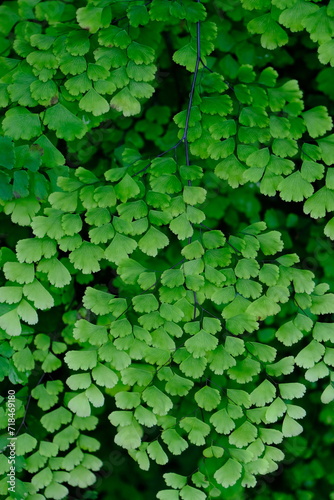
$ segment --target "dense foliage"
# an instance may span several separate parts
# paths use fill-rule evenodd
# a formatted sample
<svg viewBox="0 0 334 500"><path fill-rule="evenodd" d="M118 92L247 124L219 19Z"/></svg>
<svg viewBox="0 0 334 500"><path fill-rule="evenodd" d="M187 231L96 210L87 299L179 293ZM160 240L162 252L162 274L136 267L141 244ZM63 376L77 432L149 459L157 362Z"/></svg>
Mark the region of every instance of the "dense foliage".
<svg viewBox="0 0 334 500"><path fill-rule="evenodd" d="M0 375L4 388L0 412L1 450L7 446L6 390L16 390L16 490L9 492L7 451L0 456L0 494L12 499L118 499L203 500L207 498L273 500L334 499L334 477L329 452L334 440L334 293L333 248L334 220L334 136L331 132L334 91L334 2L299 0L87 0L14 0L0 5L0 168L1 273L0 302Z"/></svg>

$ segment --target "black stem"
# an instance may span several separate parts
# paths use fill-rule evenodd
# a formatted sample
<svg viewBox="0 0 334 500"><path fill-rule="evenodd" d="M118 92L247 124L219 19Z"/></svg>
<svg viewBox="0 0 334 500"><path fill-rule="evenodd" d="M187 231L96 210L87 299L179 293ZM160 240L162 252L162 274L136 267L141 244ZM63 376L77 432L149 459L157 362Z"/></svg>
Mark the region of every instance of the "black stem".
<svg viewBox="0 0 334 500"><path fill-rule="evenodd" d="M23 425L25 425L25 423L28 411L29 406L31 401L32 395L30 392L26 406L24 415L20 425L17 430L15 434L17 437ZM44 372L37 383L36 387L41 383L46 374L45 372Z"/></svg>
<svg viewBox="0 0 334 500"><path fill-rule="evenodd" d="M188 133L189 129L190 118L197 78L198 76L199 67L201 60L201 44L200 37L201 33L200 28L200 24L199 20L196 24L197 46L197 52L196 61L189 98L186 116L184 132L181 141L185 142L184 143L185 151L186 165L189 166L190 165L189 152ZM197 306L197 301L196 292L193 292L194 303L194 307L193 320L197 319L196 318ZM188 244L192 243L192 235L188 239ZM192 181L188 179L188 186L192 186ZM201 0L197 0L198 3Z"/></svg>
<svg viewBox="0 0 334 500"><path fill-rule="evenodd" d="M196 61L191 90L189 95L189 99L186 117L184 134L181 140L184 142L185 146L186 165L189 166L190 163L189 158L189 153L188 134L190 117L193 100L196 83L199 69L199 65L201 61L201 56L200 33L200 22L197 22L197 54ZM191 185L191 181L188 181L188 184Z"/></svg>

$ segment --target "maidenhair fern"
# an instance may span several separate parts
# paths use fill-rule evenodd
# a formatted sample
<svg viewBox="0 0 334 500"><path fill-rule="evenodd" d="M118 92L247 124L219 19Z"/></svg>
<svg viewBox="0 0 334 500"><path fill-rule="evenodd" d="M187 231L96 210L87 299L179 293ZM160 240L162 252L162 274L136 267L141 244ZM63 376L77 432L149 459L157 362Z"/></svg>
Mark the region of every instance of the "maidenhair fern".
<svg viewBox="0 0 334 500"><path fill-rule="evenodd" d="M330 215L323 225L325 235L334 240L334 138L327 96L334 97L328 81L334 82L333 63L334 1L322 5L317 2L253 0L229 1L163 0L63 2L17 0L0 6L0 104L3 109L0 142L0 202L5 241L1 249L0 326L0 375L16 393L16 490L12 495L6 476L9 470L6 452L0 459L0 492L7 498L45 499L94 498L93 486L104 462L99 431L100 424L110 446L121 447L146 479L151 466L164 481L154 493L160 500L230 498L266 498L256 491L257 480L276 471L285 456L286 444L303 433L303 419L308 422L307 400L321 410L334 400L334 325L334 295L322 277L334 285L333 274L324 264L324 273L308 270L295 251L293 212L280 224L285 202L303 202L304 213L315 219ZM316 105L305 104L298 80L280 74L292 57L283 46L296 46L299 32L318 72ZM317 226L299 215L310 245L325 240ZM2 449L8 444L6 405L0 411ZM269 207L265 195L274 202L263 216L260 202ZM79 496L80 489L88 489L85 497ZM277 210L277 196L283 200Z"/></svg>

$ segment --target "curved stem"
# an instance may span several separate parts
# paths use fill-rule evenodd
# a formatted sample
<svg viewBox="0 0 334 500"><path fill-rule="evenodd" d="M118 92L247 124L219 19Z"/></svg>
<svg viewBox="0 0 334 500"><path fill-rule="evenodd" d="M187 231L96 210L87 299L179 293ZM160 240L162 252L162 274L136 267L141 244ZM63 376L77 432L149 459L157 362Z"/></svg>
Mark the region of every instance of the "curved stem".
<svg viewBox="0 0 334 500"><path fill-rule="evenodd" d="M200 28L200 24L199 20L196 24L196 33L197 43L196 41L197 50L196 61L189 98L186 116L184 132L181 141L184 141L185 151L186 165L190 166L188 135L190 119L191 112L198 73L201 60L201 48L200 37L201 33ZM197 301L196 292L193 292L194 304L193 320L197 319L196 318L197 306ZM188 239L188 244L192 243L192 235ZM192 186L192 181L188 179L188 186ZM201 0L197 0L198 2Z"/></svg>
<svg viewBox="0 0 334 500"><path fill-rule="evenodd" d="M190 164L189 159L189 155L188 134L190 117L196 83L199 69L199 65L201 61L201 55L200 32L200 22L196 22L197 44L197 54L195 68L193 76L192 84L189 96L189 100L187 109L184 134L183 133L182 141L184 141L185 146L186 164L188 165Z"/></svg>

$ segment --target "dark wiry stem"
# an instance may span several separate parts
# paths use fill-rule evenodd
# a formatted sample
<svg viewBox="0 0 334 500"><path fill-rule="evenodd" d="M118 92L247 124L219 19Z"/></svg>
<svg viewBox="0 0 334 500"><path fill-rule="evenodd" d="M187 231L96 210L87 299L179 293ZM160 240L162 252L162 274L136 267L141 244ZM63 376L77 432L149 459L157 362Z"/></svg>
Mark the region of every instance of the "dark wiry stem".
<svg viewBox="0 0 334 500"><path fill-rule="evenodd" d="M125 20L123 19L128 19L128 17L129 16L125 15L121 17L113 20L111 24L114 25L118 23L120 21ZM125 3L130 3L138 0L122 0L122 2L118 2L118 3ZM143 5L145 6L149 5L152 1L153 0L149 0ZM115 5L117 2L114 2ZM112 4L110 5L113 5L113 2Z"/></svg>
<svg viewBox="0 0 334 500"><path fill-rule="evenodd" d="M194 94L199 68L201 61L201 52L200 33L201 35L200 26L199 20L196 24L197 46L197 51L195 68L190 92L186 116L184 132L181 141L184 141L185 153L186 165L189 166L190 165L189 152L189 148L188 135L190 119L191 111L193 103ZM194 308L193 321L196 317L197 303L197 299L196 292L193 292L194 304ZM188 239L188 244L190 244L192 240L192 235ZM192 186L191 180L188 180L188 186Z"/></svg>
<svg viewBox="0 0 334 500"><path fill-rule="evenodd" d="M190 117L193 100L196 83L201 59L200 33L200 22L197 22L197 54L196 61L191 90L189 95L189 99L186 117L184 134L181 140L184 142L185 147L186 165L190 166L189 153L188 134ZM188 181L188 185L191 185L191 181Z"/></svg>
<svg viewBox="0 0 334 500"><path fill-rule="evenodd" d="M171 151L175 149L179 146L182 141L182 138L181 140L176 143L176 144L165 151L157 155L154 159L157 158L161 157ZM134 177L147 170L148 168L151 164L153 160L144 167L133 175L133 177Z"/></svg>
<svg viewBox="0 0 334 500"><path fill-rule="evenodd" d="M16 438L18 436L21 429L23 425L26 425L26 419L28 411L29 406L31 401L32 395L30 392L26 406L24 415L20 425L19 426L15 434ZM36 387L41 383L46 374L47 373L43 373L36 385Z"/></svg>

